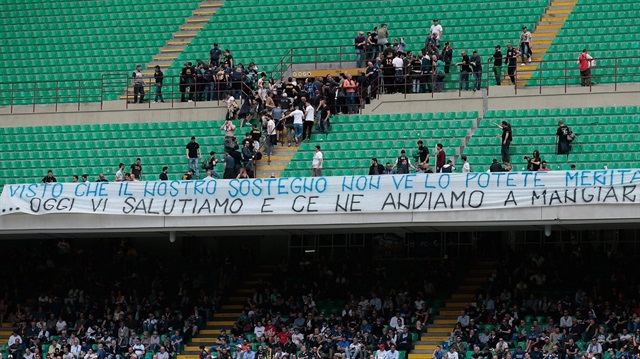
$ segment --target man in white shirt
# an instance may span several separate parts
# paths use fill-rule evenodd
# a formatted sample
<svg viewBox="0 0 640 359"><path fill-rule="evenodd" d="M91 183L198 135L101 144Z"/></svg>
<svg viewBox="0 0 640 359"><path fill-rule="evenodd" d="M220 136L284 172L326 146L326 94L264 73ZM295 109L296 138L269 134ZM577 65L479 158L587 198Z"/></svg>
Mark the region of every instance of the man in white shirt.
<svg viewBox="0 0 640 359"><path fill-rule="evenodd" d="M462 310L460 314L457 319L457 323L458 323L464 328L468 327L469 325L470 319L465 310Z"/></svg>
<svg viewBox="0 0 640 359"><path fill-rule="evenodd" d="M323 155L321 151L319 150L321 149L319 145L315 145L315 151L312 162L312 177L321 177L322 175Z"/></svg>
<svg viewBox="0 0 640 359"><path fill-rule="evenodd" d="M565 328L567 329L572 326L573 319L570 315L569 317L569 313L566 309L564 312L564 314L560 319L560 328Z"/></svg>
<svg viewBox="0 0 640 359"><path fill-rule="evenodd" d="M471 172L470 167L470 165L467 159L467 156L462 156L461 158L463 162L462 173L469 173Z"/></svg>
<svg viewBox="0 0 640 359"><path fill-rule="evenodd" d="M384 344L380 344L375 354L375 357L371 356L370 355L370 359L387 359L387 351L385 350L385 346Z"/></svg>
<svg viewBox="0 0 640 359"><path fill-rule="evenodd" d="M495 348L496 354L502 355L502 354L507 352L509 347L507 342L502 338L500 338Z"/></svg>
<svg viewBox="0 0 640 359"><path fill-rule="evenodd" d="M303 127L303 140L310 140L315 118L315 109L303 96L302 101L305 101L305 117Z"/></svg>
<svg viewBox="0 0 640 359"><path fill-rule="evenodd" d="M530 44L532 37L531 32L529 32L526 26L523 26L521 35L520 36L519 48L520 50L522 63L521 66L525 66L525 57L527 57L530 64L531 62L531 56L532 52L531 51Z"/></svg>
<svg viewBox="0 0 640 359"><path fill-rule="evenodd" d="M265 327L263 326L261 322L257 322L257 324L255 328L254 329L255 338L258 343L262 342L263 340L264 335L265 331Z"/></svg>
<svg viewBox="0 0 640 359"><path fill-rule="evenodd" d="M296 145L298 145L302 136L303 128L303 121L304 113L300 110L298 106L295 106L295 109L288 115L282 118L283 120L287 118L292 117L293 118L294 132L295 132L294 139L296 143Z"/></svg>
<svg viewBox="0 0 640 359"><path fill-rule="evenodd" d="M267 131L267 135L265 138L265 143L266 155L273 155L273 149L277 144L277 138L276 125L274 119L271 117L267 117L267 121L266 125Z"/></svg>
<svg viewBox="0 0 640 359"><path fill-rule="evenodd" d="M389 325L393 328L398 331L402 330L404 327L404 322L400 314L400 312L397 312L395 316L390 319Z"/></svg>
<svg viewBox="0 0 640 359"><path fill-rule="evenodd" d="M399 353L396 349L396 348L395 344L392 344L390 349L391 350L387 351L387 359L399 359ZM454 358L457 359L459 358Z"/></svg>
<svg viewBox="0 0 640 359"><path fill-rule="evenodd" d="M450 347L449 350L445 356L445 359L459 359L459 355L455 348L454 347Z"/></svg>
<svg viewBox="0 0 640 359"><path fill-rule="evenodd" d="M436 45L439 49L440 45L441 36L443 32L443 27L439 24L438 19L434 19L433 21L433 25L431 25L430 29L430 33L432 34L436 34L437 38L437 40Z"/></svg>
<svg viewBox="0 0 640 359"><path fill-rule="evenodd" d="M601 358L603 353L603 351L602 347L600 343L598 343L596 338L593 338L591 342L588 346L586 351L587 357L588 358L590 359L596 357Z"/></svg>
<svg viewBox="0 0 640 359"><path fill-rule="evenodd" d="M361 349L363 344L359 343L359 342L357 337L354 337L352 343L347 347L345 351L346 357L348 359L355 359L359 358Z"/></svg>

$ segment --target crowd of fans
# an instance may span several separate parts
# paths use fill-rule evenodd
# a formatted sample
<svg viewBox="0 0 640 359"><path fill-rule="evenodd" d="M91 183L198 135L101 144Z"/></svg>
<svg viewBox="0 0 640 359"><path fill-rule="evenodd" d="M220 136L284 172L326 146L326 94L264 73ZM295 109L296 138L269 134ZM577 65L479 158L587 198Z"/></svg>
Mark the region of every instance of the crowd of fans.
<svg viewBox="0 0 640 359"><path fill-rule="evenodd" d="M439 294L445 292L455 283L456 271L451 269L461 265L448 260L428 263L426 273L410 275L401 265L396 268L407 276L398 281L391 268L380 262L368 266L361 264L332 267L325 262L313 263L303 260L295 263L278 265L270 281L261 281L247 299L241 314L230 330L223 330L214 346L202 349L202 357L206 358L215 353L220 357L246 358L247 354L262 358L362 358L374 356L380 359L397 358L399 351L408 352L412 350L416 333L421 334L431 319L429 309ZM478 359L514 358L529 359L601 359L605 358L632 359L640 354L640 286L636 278L627 278L623 269L632 263L613 251L607 253L609 261L619 261L619 269L603 270L593 266L591 258L598 258L594 249L562 247L550 254L528 253L505 253L500 262L499 271L490 277L471 303L460 313L450 339L432 353L435 359L473 358ZM578 272L583 276L585 290L573 279Z"/></svg>
<svg viewBox="0 0 640 359"><path fill-rule="evenodd" d="M454 259L435 260L420 264L424 271L409 273L398 263L368 263L357 261L350 265L344 264L333 265L325 261L312 262L305 260L280 264L276 268L270 281L262 281L255 286L255 292L248 297L241 314L231 329L223 331L212 348L203 348L203 359L215 352L220 357L225 357L231 352L241 359L247 353L252 353L252 346L257 346L255 357L312 359L330 358L367 358L375 352L378 359L397 359L400 351L409 352L412 348L415 337L431 319L429 310L430 306L439 296L438 291L447 291L456 273L450 269L458 264ZM403 274L403 280L397 280Z"/></svg>
<svg viewBox="0 0 640 359"><path fill-rule="evenodd" d="M139 359L145 358L162 359L174 359L217 309L223 293L233 283L236 273L230 258L221 257L214 263L209 248L182 248L170 254L163 254L152 248L138 249L127 241L82 244L60 240L43 242L35 246L16 246L5 252L7 263L13 263L12 268L21 272L20 276L7 276L2 282L3 295L0 301L0 320L15 327L8 341L4 343L2 353L4 358L21 359ZM39 294L34 292L35 287L40 289Z"/></svg>
<svg viewBox="0 0 640 359"><path fill-rule="evenodd" d="M622 359L637 358L640 353L640 286L636 278L627 277L623 268L631 264L623 254L610 251L604 255L591 248L578 246L571 248L567 237L567 246L545 253L534 252L516 255L508 252L501 262L497 274L491 277L476 297L458 316L456 327L451 334L448 350L462 353L473 351L472 358L502 358L553 359L601 359L607 357ZM593 263L603 263L608 262L617 264L607 269Z"/></svg>

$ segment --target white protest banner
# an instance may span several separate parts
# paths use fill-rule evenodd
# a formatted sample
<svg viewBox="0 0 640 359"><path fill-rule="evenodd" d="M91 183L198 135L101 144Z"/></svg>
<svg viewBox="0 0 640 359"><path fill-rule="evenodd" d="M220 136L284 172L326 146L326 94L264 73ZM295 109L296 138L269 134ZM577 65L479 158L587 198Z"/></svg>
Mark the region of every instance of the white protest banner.
<svg viewBox="0 0 640 359"><path fill-rule="evenodd" d="M74 213L118 215L179 216L207 216L314 213L377 213L392 212L469 211L487 209L506 209L548 206L603 204L640 204L640 170L620 170L447 174L423 174L297 178L266 178L262 179L135 182L59 183L6 185L0 198L0 215L19 213L38 215L54 213Z"/></svg>

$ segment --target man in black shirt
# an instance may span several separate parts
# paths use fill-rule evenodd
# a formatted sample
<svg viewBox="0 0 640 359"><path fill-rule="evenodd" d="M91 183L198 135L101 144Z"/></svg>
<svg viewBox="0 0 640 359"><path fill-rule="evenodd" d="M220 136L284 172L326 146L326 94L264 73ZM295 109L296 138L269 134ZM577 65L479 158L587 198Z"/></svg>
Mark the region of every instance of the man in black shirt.
<svg viewBox="0 0 640 359"><path fill-rule="evenodd" d="M158 103L158 100L163 103L164 103L164 101L162 93L162 87L164 74L161 70L159 65L155 66L154 76L156 89L154 103Z"/></svg>
<svg viewBox="0 0 640 359"><path fill-rule="evenodd" d="M384 167L380 164L378 163L377 158L372 158L371 161L371 165L369 169L369 175L380 175L384 171Z"/></svg>
<svg viewBox="0 0 640 359"><path fill-rule="evenodd" d="M493 71L495 78L497 87L501 85L501 77L502 73L501 71L503 58L503 54L501 53L501 49L500 45L496 45L494 54L493 55L491 59L494 61Z"/></svg>
<svg viewBox="0 0 640 359"><path fill-rule="evenodd" d="M193 170L195 174L197 179L199 179L199 170L198 161L201 156L200 148L199 144L195 141L195 137L191 137L190 142L186 146L186 154L188 161L188 167Z"/></svg>
<svg viewBox="0 0 640 359"><path fill-rule="evenodd" d="M558 121L558 128L556 132L558 147L558 154L569 154L571 150L570 142L568 138L571 131L566 125L564 125L563 121Z"/></svg>
<svg viewBox="0 0 640 359"><path fill-rule="evenodd" d="M213 47L210 51L210 59L209 57L210 64L216 67L219 65L220 57L222 53L218 46L218 43L213 43Z"/></svg>
<svg viewBox="0 0 640 359"><path fill-rule="evenodd" d="M504 169L500 163L494 158L492 163L490 166L490 172L504 172Z"/></svg>
<svg viewBox="0 0 640 359"><path fill-rule="evenodd" d="M511 84L514 85L516 84L515 76L517 64L517 59L520 54L518 50L513 47L511 43L507 43L507 51L506 55L505 62L508 66L508 74L511 80Z"/></svg>
<svg viewBox="0 0 640 359"><path fill-rule="evenodd" d="M417 152L417 168L420 170L424 170L428 167L428 163L430 158L430 154L428 148L424 146L424 144L422 140L417 141L417 143L418 147Z"/></svg>
<svg viewBox="0 0 640 359"><path fill-rule="evenodd" d="M165 165L162 169L162 171L159 176L159 180L164 181L168 180L168 167L166 166Z"/></svg>
<svg viewBox="0 0 640 359"><path fill-rule="evenodd" d="M140 163L141 163L141 159L139 158L137 158L135 162L130 166L131 170L131 174L137 179L140 180L141 178L142 167Z"/></svg>
<svg viewBox="0 0 640 359"><path fill-rule="evenodd" d="M469 57L465 51L461 52L462 57L462 61L457 63L456 62L456 66L460 66L460 81L459 90L461 91L464 83L465 91L469 91L469 73L471 72L470 61Z"/></svg>
<svg viewBox="0 0 640 359"><path fill-rule="evenodd" d="M230 53L230 50L226 49L225 49L222 54L224 55L224 61L228 68L233 69L234 67L234 62L233 57Z"/></svg>
<svg viewBox="0 0 640 359"><path fill-rule="evenodd" d="M42 179L42 183L50 183L57 182L56 178L53 175L53 174L52 170L49 170L46 176Z"/></svg>
<svg viewBox="0 0 640 359"><path fill-rule="evenodd" d="M384 59L382 64L383 76L383 80L385 88L385 91L387 94L395 92L395 69L393 65L393 52L386 52L387 56Z"/></svg>

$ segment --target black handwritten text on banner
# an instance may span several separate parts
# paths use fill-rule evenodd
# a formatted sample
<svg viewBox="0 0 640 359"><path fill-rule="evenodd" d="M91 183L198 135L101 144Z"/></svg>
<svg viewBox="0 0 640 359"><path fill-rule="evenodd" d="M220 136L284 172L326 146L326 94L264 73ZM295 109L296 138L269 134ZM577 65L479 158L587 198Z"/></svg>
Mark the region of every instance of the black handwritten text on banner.
<svg viewBox="0 0 640 359"><path fill-rule="evenodd" d="M512 172L455 174L422 174L309 178L286 178L144 182L23 184L5 186L0 199L0 214L23 213L38 215L54 213L85 213L89 214L169 216L322 213L342 213L349 212L372 213L414 211L418 212L439 211L469 211L481 209L504 209L549 206L603 204L640 204L640 170L602 170L597 171Z"/></svg>

